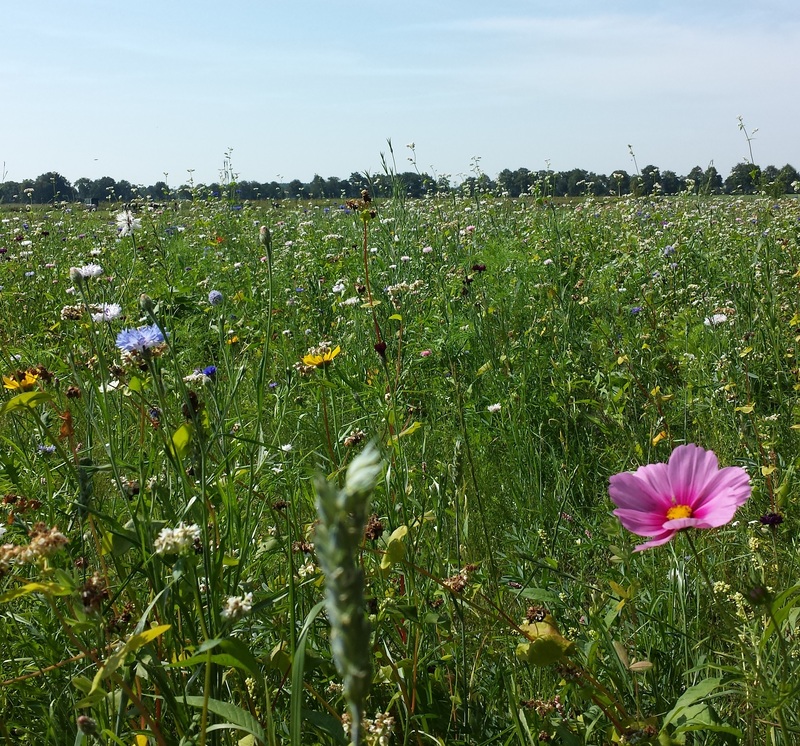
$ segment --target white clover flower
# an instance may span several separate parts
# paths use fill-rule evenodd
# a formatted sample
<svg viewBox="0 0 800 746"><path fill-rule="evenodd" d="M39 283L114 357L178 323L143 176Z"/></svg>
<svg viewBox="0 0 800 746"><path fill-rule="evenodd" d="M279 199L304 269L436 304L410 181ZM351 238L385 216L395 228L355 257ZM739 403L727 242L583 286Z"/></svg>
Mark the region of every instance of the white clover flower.
<svg viewBox="0 0 800 746"><path fill-rule="evenodd" d="M499 403L495 403L487 406L487 410L491 413L495 413L500 411L501 409L501 404Z"/></svg>
<svg viewBox="0 0 800 746"><path fill-rule="evenodd" d="M182 521L176 529L163 528L160 532L154 543L154 549L157 555L178 555L190 553L196 541L200 540L201 534L201 528L196 524L186 525Z"/></svg>
<svg viewBox="0 0 800 746"><path fill-rule="evenodd" d="M234 621L250 613L252 609L253 599L253 594L249 592L243 596L234 596L228 597L222 610L221 615L224 619L228 619Z"/></svg>

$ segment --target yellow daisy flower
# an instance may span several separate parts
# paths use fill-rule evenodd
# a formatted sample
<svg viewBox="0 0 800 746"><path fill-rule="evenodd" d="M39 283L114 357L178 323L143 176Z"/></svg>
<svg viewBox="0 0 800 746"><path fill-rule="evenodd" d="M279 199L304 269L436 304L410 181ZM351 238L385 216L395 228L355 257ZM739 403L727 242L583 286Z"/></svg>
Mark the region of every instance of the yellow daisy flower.
<svg viewBox="0 0 800 746"><path fill-rule="evenodd" d="M326 367L341 351L340 345L332 349L326 344L322 344L317 347L311 348L305 356L303 356L302 361L305 365L317 367Z"/></svg>
<svg viewBox="0 0 800 746"><path fill-rule="evenodd" d="M25 392L31 389L36 385L38 378L38 374L30 370L25 371L16 371L10 376L2 376L4 388L13 391Z"/></svg>

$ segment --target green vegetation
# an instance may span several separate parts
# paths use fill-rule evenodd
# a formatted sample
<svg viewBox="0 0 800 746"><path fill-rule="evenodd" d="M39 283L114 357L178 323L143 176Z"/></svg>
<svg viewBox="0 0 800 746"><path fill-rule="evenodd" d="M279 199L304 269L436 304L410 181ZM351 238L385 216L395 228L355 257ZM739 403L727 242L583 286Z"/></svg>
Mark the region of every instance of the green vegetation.
<svg viewBox="0 0 800 746"><path fill-rule="evenodd" d="M800 732L800 654L796 470L800 467L800 299L800 203L792 199L714 197L686 189L678 196L552 202L553 187L519 200L464 190L407 201L401 182L388 170L392 197L382 201L257 203L240 201L234 189L160 205L145 201L94 210L63 203L0 214L0 347L5 385L0 412L0 500L5 526L0 564L0 744L343 744L349 737L369 744L794 744ZM644 540L621 527L608 494L610 476L666 460L686 442L714 450L721 465L746 468L753 494L728 524L710 530L684 530L663 546L633 552ZM371 442L382 456L382 468L348 468ZM320 565L343 568L328 589ZM345 714L365 715L360 730Z"/></svg>

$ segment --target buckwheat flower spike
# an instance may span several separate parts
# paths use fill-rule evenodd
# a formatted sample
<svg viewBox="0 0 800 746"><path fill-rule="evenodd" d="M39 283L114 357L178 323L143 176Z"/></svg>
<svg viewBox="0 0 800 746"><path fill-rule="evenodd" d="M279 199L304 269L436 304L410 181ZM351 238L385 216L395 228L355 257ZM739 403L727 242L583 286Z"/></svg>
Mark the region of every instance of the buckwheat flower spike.
<svg viewBox="0 0 800 746"><path fill-rule="evenodd" d="M638 551L661 545L669 541L678 531L690 528L707 529L719 527L731 521L737 509L747 501L752 491L747 472L739 467L719 467L716 455L693 444L678 446L672 453L668 462L641 466L634 472L624 472L610 477L609 494L617 508L614 513L626 529L640 536L649 537L649 541L634 547Z"/></svg>

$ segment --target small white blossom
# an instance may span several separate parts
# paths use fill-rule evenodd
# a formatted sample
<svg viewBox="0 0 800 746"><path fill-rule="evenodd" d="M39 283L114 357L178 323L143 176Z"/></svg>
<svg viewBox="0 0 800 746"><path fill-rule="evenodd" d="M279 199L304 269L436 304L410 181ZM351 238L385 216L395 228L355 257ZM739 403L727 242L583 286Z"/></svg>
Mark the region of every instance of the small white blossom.
<svg viewBox="0 0 800 746"><path fill-rule="evenodd" d="M495 413L500 411L501 409L501 404L499 403L493 403L495 404L488 405L487 410L491 413Z"/></svg>
<svg viewBox="0 0 800 746"><path fill-rule="evenodd" d="M195 542L201 539L201 528L196 524L186 525L182 521L176 529L163 528L160 532L154 543L154 549L157 555L176 555L187 554L193 547Z"/></svg>
<svg viewBox="0 0 800 746"><path fill-rule="evenodd" d="M120 305L116 303L106 304L108 303L103 303L102 305L92 306L93 313L91 315L94 323L109 322L117 318L121 315L122 309Z"/></svg>
<svg viewBox="0 0 800 746"><path fill-rule="evenodd" d="M228 619L234 621L250 613L252 609L253 599L253 594L249 592L243 596L234 596L228 597L222 610L221 615L224 619Z"/></svg>
<svg viewBox="0 0 800 746"><path fill-rule="evenodd" d="M124 237L129 235L135 230L141 229L141 220L135 217L131 211L122 211L115 216L118 232L120 237Z"/></svg>
<svg viewBox="0 0 800 746"><path fill-rule="evenodd" d="M718 313L704 319L704 324L709 327L716 326L726 322L728 319L727 315L722 313Z"/></svg>

